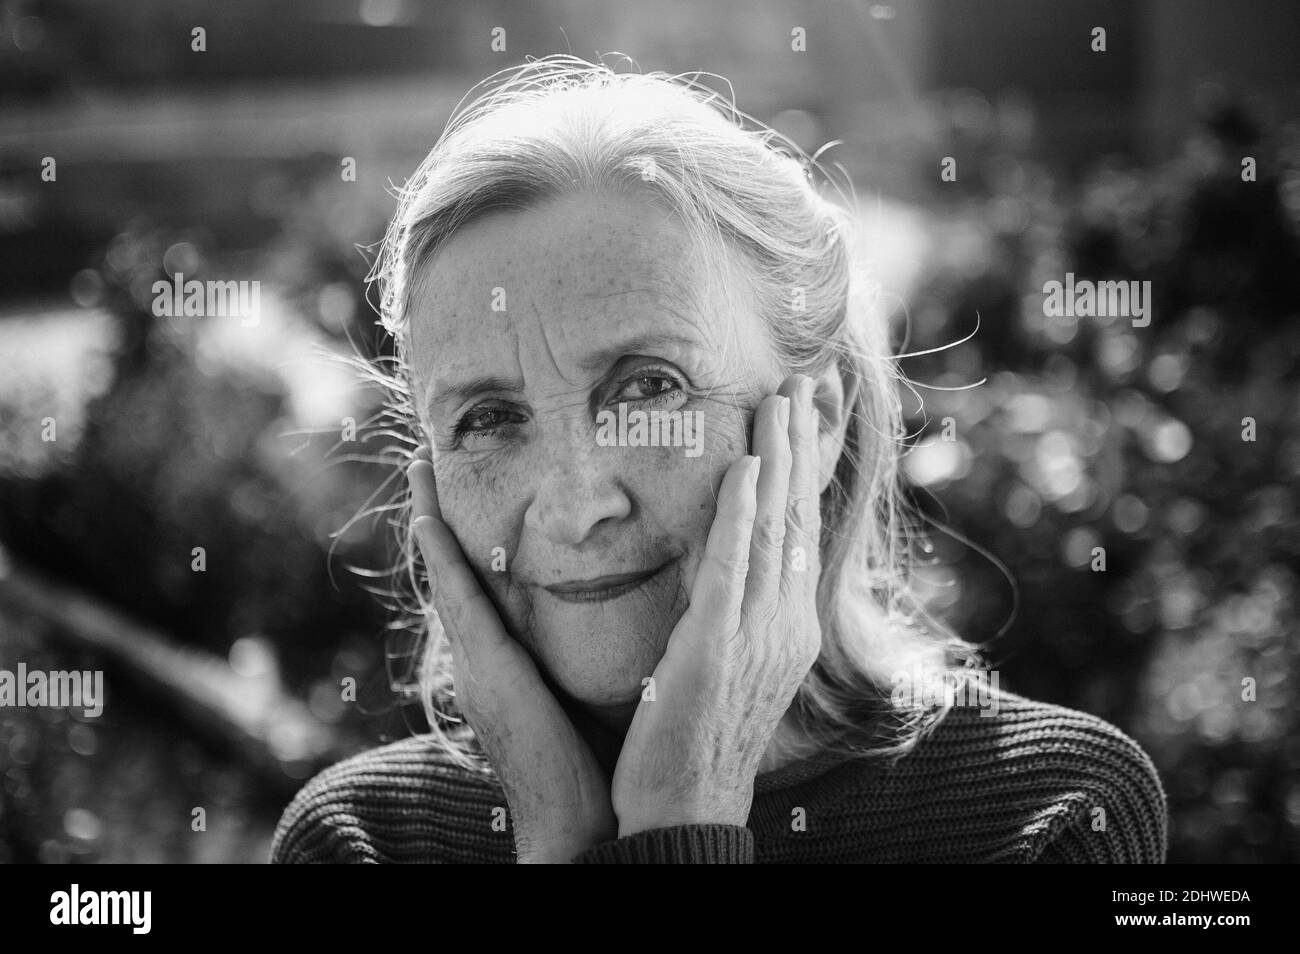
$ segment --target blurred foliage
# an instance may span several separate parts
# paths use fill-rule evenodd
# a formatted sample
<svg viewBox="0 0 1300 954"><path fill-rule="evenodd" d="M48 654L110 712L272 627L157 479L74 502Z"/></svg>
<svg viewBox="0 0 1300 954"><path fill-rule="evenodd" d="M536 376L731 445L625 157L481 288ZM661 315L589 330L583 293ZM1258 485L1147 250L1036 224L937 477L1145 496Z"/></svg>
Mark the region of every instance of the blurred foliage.
<svg viewBox="0 0 1300 954"><path fill-rule="evenodd" d="M301 452L304 438L294 438L284 385L261 368L221 360L202 331L154 318L137 292L163 276L163 250L176 247L175 236L137 227L119 236L102 266L101 297L121 324L111 386L88 405L84 432L63 468L35 479L6 481L0 488L0 523L6 543L37 566L82 585L189 643L225 654L234 640L249 633L273 633L293 683L317 665L323 634L374 629L377 617L371 601L345 574L331 582L327 557L333 527L321 521L356 503L370 477L321 466L320 456ZM196 573L191 566L194 547L205 549L206 570ZM205 273L200 265L189 273L201 279Z"/></svg>
<svg viewBox="0 0 1300 954"><path fill-rule="evenodd" d="M87 720L74 710L31 708L9 710L0 722L0 863L88 863L102 861L134 863L243 863L267 858L275 820L287 796L248 769L235 754L213 746L188 723L170 717L169 701L128 680L103 655L62 649L33 621L21 621L0 640L0 667L13 671L20 660L33 670L106 670L105 683L109 701L100 717ZM194 831L194 808L203 808L203 831Z"/></svg>
<svg viewBox="0 0 1300 954"><path fill-rule="evenodd" d="M323 197L324 174L290 177L293 167L267 172L265 214L275 222L274 233L252 261L225 250L200 230L179 230L137 217L77 271L69 293L76 303L110 320L101 355L29 380L16 372L0 390L0 543L26 566L77 585L186 645L212 653L233 667L266 666L355 748L424 727L418 711L394 703L389 674L402 675L400 646L385 638L387 616L366 582L347 567L378 568L389 562L390 533L379 518L344 528L394 473L373 463L367 442L341 440L344 414L362 423L376 408L376 395L344 384L348 373L337 358L359 347L373 358L377 340L363 296L366 259L342 236L366 229L382 235L384 208L348 219L349 205ZM114 699L99 720L35 709L6 711L0 744L0 861L44 860L259 861L266 858L272 826L293 790L320 765L285 765L293 777L267 778L245 763L215 734L177 717L181 709L107 658L88 658L30 620L10 620L0 639L0 667L103 668ZM247 267L266 278L259 324L245 329L238 318L158 319L152 314L152 283L180 271L190 278L226 277ZM48 414L59 424L57 441L25 440ZM199 805L210 815L206 837L191 837L190 814ZM344 703L339 687L348 676L357 680L356 704ZM204 548L205 569L194 570L194 547ZM68 346L52 335L41 353Z"/></svg>
<svg viewBox="0 0 1300 954"><path fill-rule="evenodd" d="M1300 126L1266 137L1237 105L1215 102L1178 160L1146 170L1106 161L1069 189L1036 164L1024 144L993 133L984 139L977 182L948 204L937 242L953 237L910 303L913 350L936 347L980 331L964 344L904 363L926 405L911 427L926 430L905 465L933 528L934 559L922 573L934 604L968 638L981 640L1011 689L1107 717L1140 740L1158 765L1171 803L1170 861L1295 861L1300 855L1300 641L1296 637L1300 535L1296 491L1300 460ZM1136 328L1129 318L1044 317L1044 282L1064 280L1068 271L1081 280L1150 280L1154 308L1149 326ZM1242 158L1256 158L1258 181L1242 181Z"/></svg>

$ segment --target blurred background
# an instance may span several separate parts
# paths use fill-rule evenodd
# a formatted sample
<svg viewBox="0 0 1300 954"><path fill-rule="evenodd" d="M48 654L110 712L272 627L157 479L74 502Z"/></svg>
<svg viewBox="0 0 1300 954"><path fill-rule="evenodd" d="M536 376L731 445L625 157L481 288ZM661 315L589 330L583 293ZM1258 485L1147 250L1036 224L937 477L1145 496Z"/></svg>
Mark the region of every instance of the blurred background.
<svg viewBox="0 0 1300 954"><path fill-rule="evenodd" d="M388 186L408 177L470 85L528 55L629 53L642 68L717 72L733 82L739 106L811 149L841 139L826 155L854 179L875 277L895 304L896 345L911 352L969 341L904 363L911 377L934 388L906 404L919 437L905 468L919 505L951 532L934 531L921 580L932 606L969 639L988 642L1006 688L1104 716L1138 739L1156 762L1170 799L1170 862L1300 860L1300 522L1296 490L1300 464L1300 24L1290 0L1260 0L1245 10L1209 0L986 0L634 2L346 0L198 3L187 0L0 0L0 669L104 669L109 700L96 720L57 709L0 709L0 861L265 861L278 812L307 777L345 754L422 729L420 715L393 693L385 612L353 567L382 568L392 556L384 520L348 518L394 490L392 471L373 462L388 439L339 441L378 409L378 397L327 356L385 352L362 281L393 205ZM260 321L155 319L151 284L179 271L187 278L260 281ZM1043 284L1066 276L1152 282L1153 320L1044 317Z"/></svg>

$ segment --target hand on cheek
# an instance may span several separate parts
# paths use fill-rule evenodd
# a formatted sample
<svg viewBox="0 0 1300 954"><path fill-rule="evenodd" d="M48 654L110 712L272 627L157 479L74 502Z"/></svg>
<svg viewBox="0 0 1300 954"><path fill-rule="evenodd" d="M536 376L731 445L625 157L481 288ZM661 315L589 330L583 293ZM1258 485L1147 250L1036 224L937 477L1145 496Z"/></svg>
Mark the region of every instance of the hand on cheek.
<svg viewBox="0 0 1300 954"><path fill-rule="evenodd" d="M724 475L716 513L691 591L690 605L672 633L665 655L654 672L654 698L643 697L621 751L610 792L621 836L656 827L696 823L746 824L758 765L775 730L820 651L821 633L816 611L819 517L818 421L809 377L787 378L777 395L763 399L755 418L752 455L739 458Z"/></svg>
<svg viewBox="0 0 1300 954"><path fill-rule="evenodd" d="M424 559L437 612L448 639L453 659L457 705L479 740L507 797L519 862L566 862L592 845L613 836L615 829L607 778L591 750L545 684L531 656L508 632L465 558L460 543L444 521L429 453L422 450L407 472L412 491L412 529Z"/></svg>

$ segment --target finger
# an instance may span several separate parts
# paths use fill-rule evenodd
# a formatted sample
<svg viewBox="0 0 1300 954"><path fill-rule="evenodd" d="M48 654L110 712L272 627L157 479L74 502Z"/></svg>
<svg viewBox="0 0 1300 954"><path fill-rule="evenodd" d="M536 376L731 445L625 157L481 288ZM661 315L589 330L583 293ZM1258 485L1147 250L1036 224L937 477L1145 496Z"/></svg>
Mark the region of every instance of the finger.
<svg viewBox="0 0 1300 954"><path fill-rule="evenodd" d="M581 750L582 743L526 650L507 633L497 610L474 573L453 531L442 519L434 472L425 448L420 448L407 472L412 491L412 530L429 572L434 605L451 650L457 706L479 740L503 783L511 806L528 806L531 789L523 793L512 780L519 777L531 785L565 767L556 763L555 751Z"/></svg>
<svg viewBox="0 0 1300 954"><path fill-rule="evenodd" d="M754 423L753 453L763 460L756 493L756 511L751 539L744 605L746 613L761 620L771 619L778 597L787 520L787 502L791 462L789 431L790 398L775 394L760 402Z"/></svg>
<svg viewBox="0 0 1300 954"><path fill-rule="evenodd" d="M508 639L495 608L484 592L452 531L442 519L432 464L418 459L407 471L412 493L412 529L429 575L435 608L449 639L455 644L465 635L471 635L476 648L492 651L494 643Z"/></svg>
<svg viewBox="0 0 1300 954"><path fill-rule="evenodd" d="M425 515L416 519L413 529L431 572L433 603L451 648L458 705L478 732L483 718L493 722L511 718L515 710L538 711L533 706L546 705L547 693L533 662L521 645L511 638L501 623L500 616L470 568L453 533L441 520Z"/></svg>
<svg viewBox="0 0 1300 954"><path fill-rule="evenodd" d="M421 516L428 516L442 520L432 462L419 457L407 468L407 477L412 495L412 523Z"/></svg>
<svg viewBox="0 0 1300 954"><path fill-rule="evenodd" d="M789 427L789 440L792 457L786 511L786 526L781 564L781 592L786 595L801 592L814 594L819 564L819 545L821 524L819 476L820 472L819 435L820 417L813 400L814 388L813 378L801 374L797 379L787 379L783 386L789 385L792 394Z"/></svg>
<svg viewBox="0 0 1300 954"><path fill-rule="evenodd" d="M692 591L689 612L705 632L721 631L733 634L738 629L749 561L749 550L756 510L756 486L760 468L760 458L746 455L732 464L724 476L719 492L717 511L707 539L705 549Z"/></svg>
<svg viewBox="0 0 1300 954"><path fill-rule="evenodd" d="M459 544L445 523L436 518L425 515L414 520L413 529L431 579L431 591L438 615L450 637L457 640L464 634L472 633L477 638L489 636L501 626L494 608L465 560Z"/></svg>
<svg viewBox="0 0 1300 954"><path fill-rule="evenodd" d="M507 634L496 610L472 572L453 533L442 520L423 514L412 525L428 566L435 566L433 588L434 604L450 643L457 708L469 724L504 784L512 806L527 804L530 794L511 782L522 778L532 785L556 770L552 754L580 744L559 705L546 686L537 667L524 648Z"/></svg>

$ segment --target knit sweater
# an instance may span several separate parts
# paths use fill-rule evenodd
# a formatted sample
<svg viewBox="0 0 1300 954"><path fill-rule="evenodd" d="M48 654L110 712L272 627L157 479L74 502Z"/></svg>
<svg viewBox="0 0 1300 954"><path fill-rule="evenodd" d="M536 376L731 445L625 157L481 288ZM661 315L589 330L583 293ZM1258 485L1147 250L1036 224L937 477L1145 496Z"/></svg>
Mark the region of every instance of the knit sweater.
<svg viewBox="0 0 1300 954"><path fill-rule="evenodd" d="M590 847L572 860L580 863L694 862L764 863L885 862L1156 863L1165 860L1168 812L1162 784L1148 756L1134 741L1098 717L999 691L997 714L971 707L956 707L908 754L892 762L825 755L758 775L748 825L695 824L644 831ZM274 863L515 862L515 849L504 791L491 773L462 769L419 735L353 756L316 775L292 800L278 824L271 851Z"/></svg>

